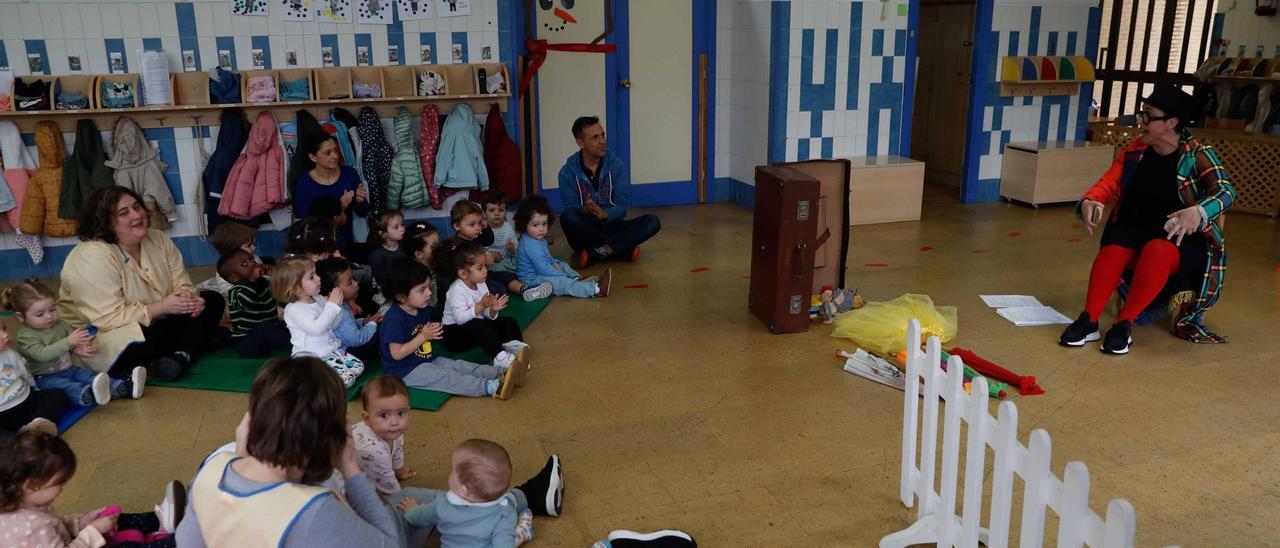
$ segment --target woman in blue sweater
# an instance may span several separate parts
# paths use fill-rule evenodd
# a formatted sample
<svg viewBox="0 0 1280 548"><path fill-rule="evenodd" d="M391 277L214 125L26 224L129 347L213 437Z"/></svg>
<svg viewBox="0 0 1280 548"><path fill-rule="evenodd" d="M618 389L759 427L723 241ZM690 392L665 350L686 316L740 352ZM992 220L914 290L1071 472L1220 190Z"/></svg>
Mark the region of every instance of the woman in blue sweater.
<svg viewBox="0 0 1280 548"><path fill-rule="evenodd" d="M611 269L607 269L602 276L583 279L569 264L552 256L545 238L554 216L545 197L535 195L524 200L515 216L515 229L522 234L517 251L517 274L520 280L526 284L537 285L547 282L551 283L554 295L566 295L578 297L608 297L611 283Z"/></svg>
<svg viewBox="0 0 1280 548"><path fill-rule="evenodd" d="M353 236L351 224L352 214L365 218L369 212L369 205L366 196L366 191L356 170L343 164L338 142L335 137L330 136L319 142L317 150L305 152L313 164L313 168L299 175L296 184L296 194L294 198L294 209L296 218L305 218L310 216L312 203L318 196L333 196L339 198L342 208L342 213L349 222L335 228L339 249L346 252L353 240Z"/></svg>

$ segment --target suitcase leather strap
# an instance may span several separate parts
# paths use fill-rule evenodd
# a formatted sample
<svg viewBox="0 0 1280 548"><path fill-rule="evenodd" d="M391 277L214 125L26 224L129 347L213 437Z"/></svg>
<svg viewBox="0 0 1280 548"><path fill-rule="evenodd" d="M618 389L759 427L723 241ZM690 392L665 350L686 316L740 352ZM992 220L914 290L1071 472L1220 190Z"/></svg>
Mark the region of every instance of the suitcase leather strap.
<svg viewBox="0 0 1280 548"><path fill-rule="evenodd" d="M805 264L805 251L809 245L805 241L801 240L796 243L794 247L794 255L791 261L792 269L792 274L795 279L803 279ZM831 235L829 227L817 238L815 248L820 247L828 240Z"/></svg>

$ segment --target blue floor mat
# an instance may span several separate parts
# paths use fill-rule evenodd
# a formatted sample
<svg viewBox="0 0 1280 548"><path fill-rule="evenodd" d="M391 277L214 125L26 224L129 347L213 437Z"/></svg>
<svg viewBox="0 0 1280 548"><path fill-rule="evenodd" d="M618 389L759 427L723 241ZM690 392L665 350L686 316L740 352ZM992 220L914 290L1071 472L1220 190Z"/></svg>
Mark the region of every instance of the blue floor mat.
<svg viewBox="0 0 1280 548"><path fill-rule="evenodd" d="M64 433L73 425L85 416L97 406L95 405L81 407L77 406L67 408L57 422L58 429L60 434Z"/></svg>

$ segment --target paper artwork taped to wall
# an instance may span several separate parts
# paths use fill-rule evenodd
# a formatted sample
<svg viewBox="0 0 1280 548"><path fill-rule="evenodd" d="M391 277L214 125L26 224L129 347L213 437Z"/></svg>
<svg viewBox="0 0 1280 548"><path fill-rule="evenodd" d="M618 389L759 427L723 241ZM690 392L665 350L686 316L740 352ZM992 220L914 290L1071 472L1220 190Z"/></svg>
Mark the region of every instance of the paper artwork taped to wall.
<svg viewBox="0 0 1280 548"><path fill-rule="evenodd" d="M356 7L356 19L358 23L373 24L391 24L393 21L392 11L394 7L392 0L357 0Z"/></svg>
<svg viewBox="0 0 1280 548"><path fill-rule="evenodd" d="M268 16L268 0L233 0L231 3L231 15L252 16Z"/></svg>
<svg viewBox="0 0 1280 548"><path fill-rule="evenodd" d="M432 0L396 0L397 5L399 12L399 16L402 21L428 19L433 17Z"/></svg>
<svg viewBox="0 0 1280 548"><path fill-rule="evenodd" d="M471 14L470 0L436 0L438 3L438 17L450 17L467 16Z"/></svg>
<svg viewBox="0 0 1280 548"><path fill-rule="evenodd" d="M349 22L350 12L350 0L316 0L316 7L315 12L319 21L323 22L342 23Z"/></svg>
<svg viewBox="0 0 1280 548"><path fill-rule="evenodd" d="M322 0L277 0L277 5L280 12L279 19L283 21L311 21L313 18L313 4Z"/></svg>

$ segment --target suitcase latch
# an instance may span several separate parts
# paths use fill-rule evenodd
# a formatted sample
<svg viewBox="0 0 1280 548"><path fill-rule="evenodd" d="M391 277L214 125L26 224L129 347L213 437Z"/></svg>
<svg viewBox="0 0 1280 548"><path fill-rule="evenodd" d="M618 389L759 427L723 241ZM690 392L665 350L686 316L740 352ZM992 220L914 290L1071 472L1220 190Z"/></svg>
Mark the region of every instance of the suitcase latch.
<svg viewBox="0 0 1280 548"><path fill-rule="evenodd" d="M797 201L796 221L807 221L810 216L810 201Z"/></svg>
<svg viewBox="0 0 1280 548"><path fill-rule="evenodd" d="M789 308L789 313L793 315L797 315L801 313L801 295L793 295L790 297Z"/></svg>

